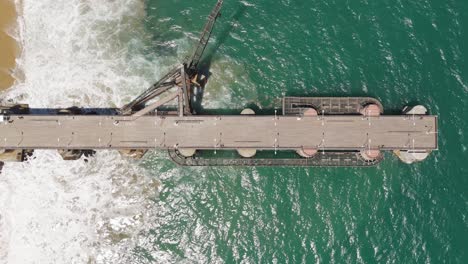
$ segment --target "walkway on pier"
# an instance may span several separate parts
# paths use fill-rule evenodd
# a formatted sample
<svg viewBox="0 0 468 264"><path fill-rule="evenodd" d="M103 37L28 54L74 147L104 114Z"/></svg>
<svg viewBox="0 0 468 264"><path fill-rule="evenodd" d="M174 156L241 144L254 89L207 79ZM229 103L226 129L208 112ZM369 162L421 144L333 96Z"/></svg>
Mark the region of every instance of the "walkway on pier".
<svg viewBox="0 0 468 264"><path fill-rule="evenodd" d="M437 149L437 116L413 116L409 115L395 116L366 117L355 115L341 115L310 117L286 116L161 116L147 115L139 117L125 116L80 115L72 116L48 115L10 115L8 121L0 122L0 148L11 149L119 149L127 148L138 149L158 148L163 149L189 148L204 149L235 149L244 148L267 149L286 149L315 148L321 150L350 150L371 149L430 150Z"/></svg>

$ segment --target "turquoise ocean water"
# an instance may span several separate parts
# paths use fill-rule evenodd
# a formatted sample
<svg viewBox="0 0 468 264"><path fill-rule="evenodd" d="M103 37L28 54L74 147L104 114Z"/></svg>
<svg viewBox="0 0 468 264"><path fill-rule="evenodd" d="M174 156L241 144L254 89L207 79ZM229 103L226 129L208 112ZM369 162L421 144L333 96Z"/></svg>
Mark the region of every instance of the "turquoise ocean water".
<svg viewBox="0 0 468 264"><path fill-rule="evenodd" d="M155 200L158 209L156 223L146 234L145 242L136 247L135 258L142 263L150 263L152 251L167 255L167 260L194 262L261 263L468 263L468 155L467 151L468 85L468 2L463 0L433 1L306 1L260 0L256 1L226 1L207 53L214 75L207 88L214 107L239 109L252 101L264 109L280 106L275 99L283 95L324 96L370 96L380 99L388 113L399 112L405 105L421 103L440 118L439 150L422 163L407 166L390 155L377 168L177 168L160 153L147 158L142 165L155 175L172 175L160 178L163 189ZM215 0L205 0L194 2L149 0L147 4L146 28L152 35L153 46L161 56L184 58L191 50L185 46L173 45L177 39L186 39L193 45Z"/></svg>
<svg viewBox="0 0 468 264"><path fill-rule="evenodd" d="M307 96L371 96L380 100L388 113L398 113L406 105L422 104L439 117L439 149L421 163L406 166L389 152L381 164L374 168L236 168L230 167L188 168L175 166L164 151L149 152L142 161L124 160L116 151L99 151L87 160L63 161L56 151L38 150L30 160L21 164L7 163L0 176L0 263L462 263L468 263L468 42L468 0L369 1L359 0L226 0L203 61L212 73L201 104L206 109L241 109L254 103L263 110L280 107L278 99L284 95ZM28 103L33 107L116 107L126 103L190 54L208 15L217 0L145 0L95 1L71 0L22 0L17 2L20 16L17 37L22 47L15 73L16 86L0 95L0 100Z"/></svg>

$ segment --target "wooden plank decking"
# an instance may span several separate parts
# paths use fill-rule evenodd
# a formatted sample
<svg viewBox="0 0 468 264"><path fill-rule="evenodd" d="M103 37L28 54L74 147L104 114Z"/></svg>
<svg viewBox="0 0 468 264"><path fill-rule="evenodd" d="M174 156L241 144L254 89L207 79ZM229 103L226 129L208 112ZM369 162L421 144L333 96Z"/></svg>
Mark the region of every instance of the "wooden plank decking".
<svg viewBox="0 0 468 264"><path fill-rule="evenodd" d="M0 148L11 149L96 149L149 148L172 149L178 148L219 149L254 148L259 149L280 149L317 148L321 150L353 150L378 148L384 150L400 149L405 150L430 150L437 149L437 116L384 116L368 118L356 115L335 115L322 117L270 116L149 116L133 117L90 115L62 116L58 115L11 115L8 121L0 122Z"/></svg>

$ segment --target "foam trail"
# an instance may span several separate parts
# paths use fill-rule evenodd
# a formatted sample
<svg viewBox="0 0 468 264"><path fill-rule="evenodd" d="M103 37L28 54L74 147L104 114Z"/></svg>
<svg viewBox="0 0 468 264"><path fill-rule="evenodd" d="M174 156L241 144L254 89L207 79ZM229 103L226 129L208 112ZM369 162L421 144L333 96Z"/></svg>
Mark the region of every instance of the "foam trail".
<svg viewBox="0 0 468 264"><path fill-rule="evenodd" d="M33 159L22 164L7 163L0 178L0 263L98 263L119 262L131 255L136 236L151 216L146 208L152 205L151 199L157 194L158 182L149 177L137 166L121 158L116 152L102 151L88 161L62 161L55 151L37 151ZM145 34L142 22L144 15L144 0L104 1L64 0L18 0L19 13L19 40L22 46L22 53L17 62L18 72L22 72L17 84L1 97L16 103L23 102L33 107L68 107L73 105L101 107L122 105L159 76L157 59L144 57L142 51L145 45Z"/></svg>

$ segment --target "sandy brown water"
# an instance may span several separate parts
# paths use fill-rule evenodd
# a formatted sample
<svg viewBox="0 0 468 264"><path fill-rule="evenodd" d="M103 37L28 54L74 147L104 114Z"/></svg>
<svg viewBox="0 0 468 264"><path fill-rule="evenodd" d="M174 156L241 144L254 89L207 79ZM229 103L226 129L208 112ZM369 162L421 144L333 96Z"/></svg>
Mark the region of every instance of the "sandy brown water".
<svg viewBox="0 0 468 264"><path fill-rule="evenodd" d="M17 15L13 1L9 0L0 0L0 90L3 90L9 87L14 83L14 79L11 74L11 73L15 66L15 59L18 52L18 47L16 41L8 34L15 25L16 17Z"/></svg>

